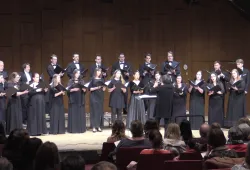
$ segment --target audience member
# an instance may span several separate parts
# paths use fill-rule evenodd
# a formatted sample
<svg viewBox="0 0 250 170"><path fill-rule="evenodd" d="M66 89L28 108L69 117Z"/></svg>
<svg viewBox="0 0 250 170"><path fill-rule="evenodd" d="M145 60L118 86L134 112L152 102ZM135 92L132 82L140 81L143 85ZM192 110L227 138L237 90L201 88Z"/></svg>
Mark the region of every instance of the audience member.
<svg viewBox="0 0 250 170"><path fill-rule="evenodd" d="M245 160L242 164L236 165L232 167L232 170L250 170L250 143L248 143L247 146L247 150Z"/></svg>
<svg viewBox="0 0 250 170"><path fill-rule="evenodd" d="M113 164L109 162L103 161L102 161L98 163L93 166L91 170L117 170L117 167Z"/></svg>
<svg viewBox="0 0 250 170"><path fill-rule="evenodd" d="M246 117L242 117L244 118L240 118L237 123L238 125L243 124L247 124L250 128L250 120Z"/></svg>
<svg viewBox="0 0 250 170"><path fill-rule="evenodd" d="M13 166L10 161L3 157L1 157L0 160L0 170L13 170Z"/></svg>
<svg viewBox="0 0 250 170"><path fill-rule="evenodd" d="M52 142L46 142L40 146L37 152L36 157L34 163L34 170L58 170L59 166L59 162L60 162L59 158L59 154L57 146Z"/></svg>
<svg viewBox="0 0 250 170"><path fill-rule="evenodd" d="M227 148L226 143L226 139L222 130L218 128L213 128L215 129L210 129L208 136L208 151L206 157L205 155L206 160L207 158L218 157L225 157L236 158L238 157L236 152L233 150Z"/></svg>
<svg viewBox="0 0 250 170"><path fill-rule="evenodd" d="M197 146L201 152L203 152L207 150L207 139L208 133L210 129L210 126L206 123L205 123L201 125L199 130L200 136L200 138L195 138L193 139L198 146Z"/></svg>
<svg viewBox="0 0 250 170"><path fill-rule="evenodd" d="M239 121L237 123L238 127L240 128L243 133L243 141L247 143L250 139L250 122L248 118L246 117L239 119Z"/></svg>
<svg viewBox="0 0 250 170"><path fill-rule="evenodd" d="M25 148L26 145L29 139L29 135L27 131L24 129L13 129L15 130L11 131L3 148L3 152L2 153L3 157L5 157L12 163L13 167L14 170L29 170L30 167L32 167L32 160L29 160L28 152Z"/></svg>
<svg viewBox="0 0 250 170"><path fill-rule="evenodd" d="M152 130L159 130L159 126L156 120L152 119L148 119L145 124L144 127L144 129L145 137L148 138L149 132Z"/></svg>
<svg viewBox="0 0 250 170"><path fill-rule="evenodd" d="M231 127L228 132L228 139L229 137L228 141L227 146L229 149L233 149L237 152L246 152L247 150L247 145L243 143L244 136L242 131L241 130L238 126L233 126L235 127Z"/></svg>
<svg viewBox="0 0 250 170"><path fill-rule="evenodd" d="M180 124L180 128L182 140L186 143L185 144L189 143L187 142L193 139L193 133L192 135L191 125L189 121L185 119L184 118Z"/></svg>
<svg viewBox="0 0 250 170"><path fill-rule="evenodd" d="M108 137L107 142L112 143L117 142L115 141L119 141L125 138L127 138L127 136L125 134L125 126L122 120L116 120L113 125L112 128L112 133L110 137Z"/></svg>
<svg viewBox="0 0 250 170"><path fill-rule="evenodd" d="M212 123L213 124L209 127L212 129L218 128L221 129L221 125L219 123L216 122Z"/></svg>
<svg viewBox="0 0 250 170"><path fill-rule="evenodd" d="M79 155L70 155L66 157L61 163L61 170L85 170L85 162L83 158Z"/></svg>
<svg viewBox="0 0 250 170"><path fill-rule="evenodd" d="M27 154L27 158L28 156L29 160L33 160L31 161L33 162L36 156L36 154L39 148L42 144L43 143L41 139L37 138L33 137L35 138L30 138L27 142L24 148Z"/></svg>
<svg viewBox="0 0 250 170"><path fill-rule="evenodd" d="M179 125L175 123L170 123L165 131L164 148L164 149L169 150L176 156L178 156L180 153L185 151L186 150L186 146L185 142L181 140L181 134Z"/></svg>

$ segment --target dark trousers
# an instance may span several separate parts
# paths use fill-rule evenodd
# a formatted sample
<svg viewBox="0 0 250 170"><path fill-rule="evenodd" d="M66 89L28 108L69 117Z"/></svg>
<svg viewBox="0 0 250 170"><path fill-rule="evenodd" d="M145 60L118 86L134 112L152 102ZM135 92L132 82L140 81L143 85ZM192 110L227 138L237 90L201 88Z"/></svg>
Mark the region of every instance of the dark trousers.
<svg viewBox="0 0 250 170"><path fill-rule="evenodd" d="M24 94L26 95L22 95L21 98L22 112L22 116L23 120L22 120L25 125L27 123L28 113L27 115L28 107L28 98L29 100L28 95Z"/></svg>
<svg viewBox="0 0 250 170"><path fill-rule="evenodd" d="M170 120L172 119L169 118L164 118L164 126L166 129L168 125ZM158 125L160 125L160 122L161 118L155 118L156 122L157 120Z"/></svg>
<svg viewBox="0 0 250 170"><path fill-rule="evenodd" d="M117 116L117 120L122 120L122 109L120 108L111 108L111 121L113 125L116 119L116 114Z"/></svg>

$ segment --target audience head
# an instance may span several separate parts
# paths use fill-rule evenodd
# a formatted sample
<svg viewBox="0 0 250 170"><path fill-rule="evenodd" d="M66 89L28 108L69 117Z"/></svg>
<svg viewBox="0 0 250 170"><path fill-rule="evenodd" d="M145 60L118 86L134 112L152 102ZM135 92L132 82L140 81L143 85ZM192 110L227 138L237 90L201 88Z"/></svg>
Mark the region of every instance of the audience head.
<svg viewBox="0 0 250 170"><path fill-rule="evenodd" d="M164 138L179 140L180 140L181 134L179 125L175 123L170 123L165 131L165 136Z"/></svg>
<svg viewBox="0 0 250 170"><path fill-rule="evenodd" d="M215 128L221 129L221 125L219 123L215 122L211 124L213 125L210 126L211 129L217 129Z"/></svg>
<svg viewBox="0 0 250 170"><path fill-rule="evenodd" d="M219 146L224 146L226 143L226 139L222 130L218 128L213 128L215 129L210 129L208 136L208 143L212 148L221 147Z"/></svg>
<svg viewBox="0 0 250 170"><path fill-rule="evenodd" d="M40 146L36 154L36 156L34 164L35 167L33 168L36 170L55 169L58 169L59 163L59 155L57 146L52 142L46 142Z"/></svg>
<svg viewBox="0 0 250 170"><path fill-rule="evenodd" d="M79 155L69 155L71 156L67 156L61 163L61 170L85 170L85 162L83 158Z"/></svg>
<svg viewBox="0 0 250 170"><path fill-rule="evenodd" d="M247 117L243 117L239 119L237 123L238 125L243 124L247 124L250 128L250 121Z"/></svg>
<svg viewBox="0 0 250 170"><path fill-rule="evenodd" d="M3 157L1 157L0 160L0 170L13 170L13 166L11 162L7 159Z"/></svg>
<svg viewBox="0 0 250 170"><path fill-rule="evenodd" d="M116 120L113 125L112 128L112 136L118 137L120 139L125 137L125 126L122 120Z"/></svg>
<svg viewBox="0 0 250 170"><path fill-rule="evenodd" d="M37 138L33 137L35 138L30 138L27 143L26 148L25 148L28 154L28 155L32 160L35 159L36 154L39 148L42 144L43 143L41 139Z"/></svg>
<svg viewBox="0 0 250 170"><path fill-rule="evenodd" d="M206 138L207 138L209 130L210 130L210 126L207 124L205 123L201 125L199 132L201 137Z"/></svg>
<svg viewBox="0 0 250 170"><path fill-rule="evenodd" d="M148 135L149 140L152 144L152 148L155 149L162 149L163 145L163 139L161 134L159 130L151 130Z"/></svg>
<svg viewBox="0 0 250 170"><path fill-rule="evenodd" d="M148 119L145 124L144 127L144 132L146 137L148 138L148 135L151 130L159 130L159 126L156 120L154 119Z"/></svg>
<svg viewBox="0 0 250 170"><path fill-rule="evenodd" d="M132 137L142 137L143 135L143 126L141 122L142 121L136 120L135 120L131 122L130 126L130 130L132 134Z"/></svg>
<svg viewBox="0 0 250 170"><path fill-rule="evenodd" d="M234 126L230 128L228 132L228 138L230 139L228 139L231 144L243 143L244 136L243 133L239 127L235 126Z"/></svg>
<svg viewBox="0 0 250 170"><path fill-rule="evenodd" d="M172 79L170 75L167 74L162 76L162 80L163 84L171 84L172 83Z"/></svg>
<svg viewBox="0 0 250 170"><path fill-rule="evenodd" d="M113 164L109 162L103 161L102 161L98 163L93 166L91 170L117 170L117 167Z"/></svg>
<svg viewBox="0 0 250 170"><path fill-rule="evenodd" d="M7 139L6 143L4 147L4 149L9 150L18 150L23 149L23 147L27 142L29 138L29 134L28 134L27 130L23 129L13 129L15 130L11 131Z"/></svg>
<svg viewBox="0 0 250 170"><path fill-rule="evenodd" d="M191 127L191 125L189 121L185 119L180 123L180 127L181 135L184 141L187 141L193 138Z"/></svg>

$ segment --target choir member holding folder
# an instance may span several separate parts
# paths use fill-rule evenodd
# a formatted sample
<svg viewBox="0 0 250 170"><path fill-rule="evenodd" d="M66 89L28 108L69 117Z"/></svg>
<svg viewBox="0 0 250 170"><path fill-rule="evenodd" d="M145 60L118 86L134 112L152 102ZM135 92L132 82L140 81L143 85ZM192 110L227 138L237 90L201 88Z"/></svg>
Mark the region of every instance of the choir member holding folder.
<svg viewBox="0 0 250 170"><path fill-rule="evenodd" d="M86 123L85 104L85 96L88 85L84 84L84 80L82 79L80 79L80 70L76 69L73 72L72 79L69 80L68 87L67 86L69 100L68 101L68 127L68 132L73 133L84 133L86 130Z"/></svg>
<svg viewBox="0 0 250 170"><path fill-rule="evenodd" d="M140 73L139 71L135 71L133 77L134 75L134 80L129 83L131 94L129 105L127 118L126 125L127 128L130 128L130 125L133 120L140 120L142 123L143 125L146 121L146 117L144 102L143 100L138 98L139 95L143 94L144 86L143 82L141 81L140 80Z"/></svg>
<svg viewBox="0 0 250 170"><path fill-rule="evenodd" d="M175 123L179 124L183 119L186 119L183 117L175 119L177 118L175 117L181 116L185 116L186 114L186 103L187 91L186 84L184 83L182 83L182 79L181 75L178 75L174 84L174 93L173 100L172 117L173 121L177 120L176 121Z"/></svg>
<svg viewBox="0 0 250 170"><path fill-rule="evenodd" d="M112 125L113 125L116 119L116 115L117 116L117 120L122 120L122 111L125 107L125 95L126 91L125 80L124 80L120 70L115 70L117 71L114 71L112 78L111 76L111 81L108 86L108 90L110 93L109 103L109 107L111 107L111 119Z"/></svg>
<svg viewBox="0 0 250 170"><path fill-rule="evenodd" d="M20 77L18 73L17 72L13 72L10 76L10 79L7 85L7 90L5 90L6 95L8 100L7 106L6 117L6 133L8 134L13 130L17 128L22 128L22 109L20 96L28 93L29 92L28 90L20 91L20 87L19 83Z"/></svg>
<svg viewBox="0 0 250 170"><path fill-rule="evenodd" d="M67 70L67 74L70 80L71 78L72 80L74 70L76 69L80 70L80 73L83 73L85 71L84 67L79 61L79 54L74 54L73 57L73 62L68 65Z"/></svg>
<svg viewBox="0 0 250 170"><path fill-rule="evenodd" d="M29 94L28 113L27 128L29 132L30 135L33 136L45 134L47 134L46 120L45 115L45 95L48 90L48 87L46 83L42 81L40 81L40 77L38 73L34 73L33 76L33 81L30 85L31 89L29 89Z"/></svg>
<svg viewBox="0 0 250 170"><path fill-rule="evenodd" d="M199 71L196 73L195 80L193 81L189 80L189 87L188 91L190 94L190 95L189 114L194 116L195 115L199 115L204 116L205 108L205 83L203 79L202 78L202 73L203 72ZM203 120L202 117L198 117L190 117L191 128L196 130L199 129L201 124L203 124Z"/></svg>
<svg viewBox="0 0 250 170"><path fill-rule="evenodd" d="M102 57L99 55L97 55L95 59L95 61L96 63L91 66L90 71L90 78L94 77L94 75L96 68L102 69L101 70L101 74L103 75L101 75L103 79L107 77L107 72L109 69L110 68L106 68L102 63Z"/></svg>
<svg viewBox="0 0 250 170"><path fill-rule="evenodd" d="M240 118L241 118L245 116L245 88L245 81L241 79L239 73L237 69L233 69L231 73L231 79L229 84L228 82L229 88L229 92L230 92L229 96L228 107L226 117L224 124L224 126L229 127L234 126Z"/></svg>
<svg viewBox="0 0 250 170"><path fill-rule="evenodd" d="M63 105L64 105L63 101L63 97L65 94L66 89L62 86L61 81L60 75L58 74L54 74L53 77L50 89L50 100L51 104L50 117L50 134L64 134L65 132L65 120L64 109Z"/></svg>
<svg viewBox="0 0 250 170"><path fill-rule="evenodd" d="M223 108L223 95L225 92L223 85L220 81L219 82L218 75L214 72L212 72L210 76L210 82L206 87L208 90L209 101L208 118L208 122L210 125L215 122L218 123L223 126L224 113Z"/></svg>
<svg viewBox="0 0 250 170"><path fill-rule="evenodd" d="M63 76L65 71L66 71L66 69L62 69L62 67L58 64L57 63L57 56L54 54L50 57L51 61L51 65L50 63L47 67L47 72L49 76L49 81L50 83L52 79L54 74L60 74L61 78Z"/></svg>
<svg viewBox="0 0 250 170"><path fill-rule="evenodd" d="M6 106L6 95L5 91L7 87L7 83L5 81L3 74L0 73L0 121L4 121L5 122Z"/></svg>
<svg viewBox="0 0 250 170"><path fill-rule="evenodd" d="M104 97L104 92L106 88L107 84L104 83L104 79L102 77L102 69L100 68L96 68L94 72L93 77L89 85L90 95L90 117L91 123L93 130L94 134L97 131L101 132L102 131L101 127L103 126L103 121L104 113L103 109Z"/></svg>

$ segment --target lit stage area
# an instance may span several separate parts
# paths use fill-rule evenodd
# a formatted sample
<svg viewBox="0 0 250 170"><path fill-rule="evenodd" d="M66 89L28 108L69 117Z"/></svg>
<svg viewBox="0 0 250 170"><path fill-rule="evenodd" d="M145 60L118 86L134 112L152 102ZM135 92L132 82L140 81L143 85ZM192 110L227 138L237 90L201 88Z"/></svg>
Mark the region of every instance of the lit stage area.
<svg viewBox="0 0 250 170"><path fill-rule="evenodd" d="M103 142L106 142L107 138L111 135L111 127L109 127L109 118L109 114L105 114L105 118L103 131L99 132L93 133L89 123L89 117L87 113L87 124L88 130L84 133L76 134L68 133L56 135L52 135L48 134L49 135L36 136L36 137L41 139L43 142L48 141L56 143L58 147L61 157L62 158L67 155L71 153L77 153L82 155L88 163L94 163L98 161L101 153L102 147ZM193 136L195 137L199 137L199 130L193 130ZM226 137L228 136L228 129L223 129L223 131ZM130 130L126 130L126 134L127 136L131 136ZM164 129L162 126L160 130L162 134L163 136L164 134ZM126 115L123 116L124 121L124 123L126 119ZM67 124L67 113L66 115L66 126ZM206 122L207 121L207 117L205 117ZM47 120L49 120L49 117L47 117ZM49 123L47 125L49 128Z"/></svg>

